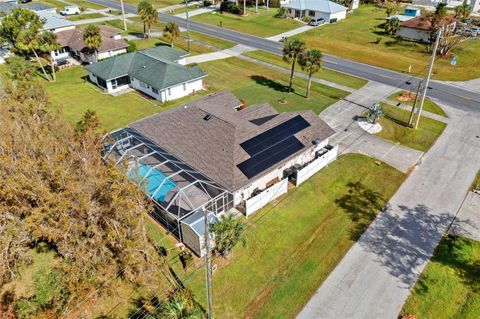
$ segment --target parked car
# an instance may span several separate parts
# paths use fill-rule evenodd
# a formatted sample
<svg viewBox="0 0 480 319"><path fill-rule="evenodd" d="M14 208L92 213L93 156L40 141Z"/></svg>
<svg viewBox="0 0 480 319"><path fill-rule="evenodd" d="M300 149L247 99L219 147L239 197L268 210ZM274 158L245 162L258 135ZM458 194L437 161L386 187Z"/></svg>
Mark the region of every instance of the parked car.
<svg viewBox="0 0 480 319"><path fill-rule="evenodd" d="M77 15L81 12L79 7L77 6L66 6L60 11L60 15L61 14L65 16L73 15Z"/></svg>
<svg viewBox="0 0 480 319"><path fill-rule="evenodd" d="M325 21L323 18L319 18L317 19L313 18L308 24L311 26L317 26L322 24L326 22Z"/></svg>
<svg viewBox="0 0 480 319"><path fill-rule="evenodd" d="M21 3L27 3L33 1L31 0L20 0Z"/></svg>

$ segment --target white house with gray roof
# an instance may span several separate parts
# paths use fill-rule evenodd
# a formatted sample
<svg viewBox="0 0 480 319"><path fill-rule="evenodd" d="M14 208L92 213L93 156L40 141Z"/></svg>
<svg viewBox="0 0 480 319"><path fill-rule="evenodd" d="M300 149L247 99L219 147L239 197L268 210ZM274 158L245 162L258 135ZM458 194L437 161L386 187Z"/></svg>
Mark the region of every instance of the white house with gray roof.
<svg viewBox="0 0 480 319"><path fill-rule="evenodd" d="M348 8L345 7L335 2L327 0L296 0L282 5L286 8L285 13L287 17L301 19L305 17L309 17L317 19L323 18L326 23L332 23L346 18Z"/></svg>
<svg viewBox="0 0 480 319"><path fill-rule="evenodd" d="M135 89L162 102L166 102L183 97L203 89L203 80L206 76L199 67L189 67L184 65L186 53L166 46L159 46L157 47L120 55L115 56L99 62L84 67L89 73L89 79L108 93L116 93L131 88Z"/></svg>

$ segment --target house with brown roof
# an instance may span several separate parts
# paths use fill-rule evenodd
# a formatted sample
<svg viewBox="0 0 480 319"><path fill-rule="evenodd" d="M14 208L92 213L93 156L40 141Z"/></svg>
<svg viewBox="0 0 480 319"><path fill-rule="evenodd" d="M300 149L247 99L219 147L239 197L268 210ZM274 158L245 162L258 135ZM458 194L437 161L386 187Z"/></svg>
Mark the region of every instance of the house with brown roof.
<svg viewBox="0 0 480 319"><path fill-rule="evenodd" d="M395 36L407 39L426 43L430 43L434 37L432 34L432 24L430 20L424 17L419 16L400 23L400 26ZM442 24L453 31L456 27L456 19L452 17L448 16L443 19Z"/></svg>
<svg viewBox="0 0 480 319"><path fill-rule="evenodd" d="M130 177L146 186L147 194L157 208L153 216L192 248L193 243L186 242L186 238L194 238L196 243L199 239L192 234L192 225L202 225L194 213L203 208L217 216L235 207L248 216L270 202L288 191L289 184L298 185L336 158L336 147L329 146L328 139L335 131L310 110L280 113L267 103L244 107L242 102L230 92L219 92L132 123L126 128L113 132L105 138L105 158L110 159L119 165L123 162ZM202 229L195 229L200 237Z"/></svg>
<svg viewBox="0 0 480 319"><path fill-rule="evenodd" d="M95 57L86 48L83 38L85 27L81 26L73 29L58 32L55 34L57 41L62 47L58 50L51 52L52 57L57 61L64 60L73 57L84 63L91 63ZM98 60L100 60L115 56L115 55L122 54L127 52L128 43L121 37L121 30L107 25L99 25L102 42L97 51Z"/></svg>

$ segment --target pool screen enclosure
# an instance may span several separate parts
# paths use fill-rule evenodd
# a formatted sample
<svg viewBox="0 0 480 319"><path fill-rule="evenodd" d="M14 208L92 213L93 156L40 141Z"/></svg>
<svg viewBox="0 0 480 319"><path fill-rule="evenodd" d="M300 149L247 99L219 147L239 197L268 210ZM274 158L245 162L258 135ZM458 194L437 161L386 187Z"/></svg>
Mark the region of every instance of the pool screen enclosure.
<svg viewBox="0 0 480 319"><path fill-rule="evenodd" d="M233 195L224 188L212 181L202 174L149 140L132 128L125 128L107 134L103 140L104 147L102 156L104 160L113 162L127 175L130 180L142 188L146 195L152 202L155 208L151 215L168 229L167 230L183 241L180 226L181 221L201 208L203 208L216 214L229 210L233 205Z"/></svg>

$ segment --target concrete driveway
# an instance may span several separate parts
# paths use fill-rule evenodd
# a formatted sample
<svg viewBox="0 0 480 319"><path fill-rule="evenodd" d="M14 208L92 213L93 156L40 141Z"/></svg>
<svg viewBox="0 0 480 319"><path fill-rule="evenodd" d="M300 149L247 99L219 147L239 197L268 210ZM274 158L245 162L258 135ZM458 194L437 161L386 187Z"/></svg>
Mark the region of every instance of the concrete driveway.
<svg viewBox="0 0 480 319"><path fill-rule="evenodd" d="M385 211L381 213L353 247L349 251L297 317L298 319L315 318L331 318L368 319L372 318L395 319L419 276L432 255L435 248L459 209L480 166L480 114L476 112L468 112L448 107L446 110L450 117L450 123L434 145L389 202Z"/></svg>

